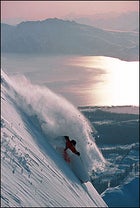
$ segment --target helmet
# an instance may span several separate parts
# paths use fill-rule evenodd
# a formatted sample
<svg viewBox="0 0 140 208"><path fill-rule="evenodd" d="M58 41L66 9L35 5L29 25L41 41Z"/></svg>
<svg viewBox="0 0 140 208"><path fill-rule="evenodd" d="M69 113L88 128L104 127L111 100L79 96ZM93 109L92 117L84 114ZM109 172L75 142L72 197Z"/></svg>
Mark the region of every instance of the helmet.
<svg viewBox="0 0 140 208"><path fill-rule="evenodd" d="M71 140L71 143L75 146L76 145L76 141L75 140Z"/></svg>

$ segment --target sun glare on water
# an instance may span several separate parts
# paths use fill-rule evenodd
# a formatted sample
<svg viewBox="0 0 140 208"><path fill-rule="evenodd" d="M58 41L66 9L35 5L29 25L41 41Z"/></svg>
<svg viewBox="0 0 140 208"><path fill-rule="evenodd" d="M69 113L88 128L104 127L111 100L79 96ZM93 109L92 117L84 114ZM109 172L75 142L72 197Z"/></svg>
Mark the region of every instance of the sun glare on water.
<svg viewBox="0 0 140 208"><path fill-rule="evenodd" d="M110 93L105 93L110 96L112 101L113 105L134 105L138 106L139 104L139 67L138 62L129 62L121 61L117 59L113 60L112 58L112 62L109 63L109 66L107 63L108 68L105 70L107 70L105 86L106 90Z"/></svg>
<svg viewBox="0 0 140 208"><path fill-rule="evenodd" d="M78 60L76 64L87 67L87 71L94 72L92 73L93 79L93 81L91 86L89 87L91 88L90 97L94 104L101 105L134 105L139 106L139 62L128 62L115 58L99 56L88 56ZM97 72L98 70L98 75L96 72L96 79L95 76L95 71ZM97 102L95 104L95 98Z"/></svg>

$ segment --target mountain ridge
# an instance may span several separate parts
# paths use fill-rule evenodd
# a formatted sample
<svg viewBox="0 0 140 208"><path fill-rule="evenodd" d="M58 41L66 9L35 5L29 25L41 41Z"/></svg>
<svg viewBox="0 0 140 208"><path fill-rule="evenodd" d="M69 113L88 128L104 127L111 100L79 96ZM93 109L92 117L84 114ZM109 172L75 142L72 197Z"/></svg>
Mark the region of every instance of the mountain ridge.
<svg viewBox="0 0 140 208"><path fill-rule="evenodd" d="M58 19L56 18L51 18L41 21L30 21L22 22L16 26L7 25L2 23L1 26L1 32L2 36L1 40L1 48L2 52L7 53L30 53L35 54L43 53L51 55L61 54L76 55L97 55L108 56L122 59L127 60L138 60L138 32L119 32L109 31L83 24L80 24L74 21Z"/></svg>

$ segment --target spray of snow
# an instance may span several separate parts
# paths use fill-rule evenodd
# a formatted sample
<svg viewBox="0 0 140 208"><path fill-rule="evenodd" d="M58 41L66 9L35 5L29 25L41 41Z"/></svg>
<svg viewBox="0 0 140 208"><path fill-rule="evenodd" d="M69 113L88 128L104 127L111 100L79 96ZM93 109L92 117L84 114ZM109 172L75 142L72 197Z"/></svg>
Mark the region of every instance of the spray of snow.
<svg viewBox="0 0 140 208"><path fill-rule="evenodd" d="M89 123L84 116L80 113L78 109L76 108L64 98L56 94L46 87L44 86L33 85L32 83L23 76L15 76L10 79L2 71L3 82L5 79L9 86L9 90L11 90L11 94L15 103L28 115L30 119L34 118L33 119L36 123L37 127L41 128L42 131L45 135L48 142L55 148L59 144L61 144L60 138L65 135L68 135L71 139L75 139L77 142L77 150L81 153L81 157L87 170L89 173L94 169L95 172L98 169L103 169L106 162L104 158L95 143L94 139L91 134L92 131L96 131L91 128Z"/></svg>

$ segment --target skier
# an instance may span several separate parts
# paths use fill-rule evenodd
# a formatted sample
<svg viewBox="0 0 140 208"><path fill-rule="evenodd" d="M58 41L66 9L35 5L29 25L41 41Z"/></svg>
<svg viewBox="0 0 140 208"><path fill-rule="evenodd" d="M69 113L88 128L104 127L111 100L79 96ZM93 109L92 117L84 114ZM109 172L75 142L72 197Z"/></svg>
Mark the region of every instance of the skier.
<svg viewBox="0 0 140 208"><path fill-rule="evenodd" d="M68 136L64 136L66 140L66 146L64 150L65 153L67 149L69 149L75 154L79 156L80 156L80 153L76 150L75 145L76 145L76 141L75 140L71 140L71 142Z"/></svg>

